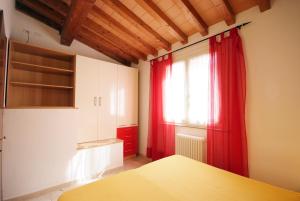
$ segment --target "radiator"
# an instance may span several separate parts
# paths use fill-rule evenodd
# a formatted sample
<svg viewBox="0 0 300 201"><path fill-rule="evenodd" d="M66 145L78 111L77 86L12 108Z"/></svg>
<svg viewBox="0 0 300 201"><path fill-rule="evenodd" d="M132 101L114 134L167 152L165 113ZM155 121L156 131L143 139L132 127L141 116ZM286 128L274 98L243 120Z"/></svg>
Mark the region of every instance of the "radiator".
<svg viewBox="0 0 300 201"><path fill-rule="evenodd" d="M175 147L175 153L179 155L181 155L203 162L205 162L204 151L205 153L205 138L203 137L194 136L182 134L176 134L175 141L176 142Z"/></svg>

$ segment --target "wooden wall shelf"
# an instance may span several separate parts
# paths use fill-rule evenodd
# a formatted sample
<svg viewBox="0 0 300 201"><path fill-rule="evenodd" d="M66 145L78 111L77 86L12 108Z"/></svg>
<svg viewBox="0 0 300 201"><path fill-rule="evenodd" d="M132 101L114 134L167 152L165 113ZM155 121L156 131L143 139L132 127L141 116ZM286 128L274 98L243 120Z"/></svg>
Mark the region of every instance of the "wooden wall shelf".
<svg viewBox="0 0 300 201"><path fill-rule="evenodd" d="M67 86L51 85L46 84L34 83L19 82L15 82L11 81L10 84L12 85L26 87L34 87L49 88L65 89L73 89L73 87L71 86Z"/></svg>
<svg viewBox="0 0 300 201"><path fill-rule="evenodd" d="M11 40L10 47L8 75L7 108L37 108L48 107L52 108L74 107L75 89L75 55L68 54L50 50L43 48L17 42Z"/></svg>
<svg viewBox="0 0 300 201"><path fill-rule="evenodd" d="M79 109L75 107L61 106L26 106L22 107L24 106L21 106L17 107L7 107L4 109Z"/></svg>
<svg viewBox="0 0 300 201"><path fill-rule="evenodd" d="M39 72L50 73L67 74L71 74L75 72L72 70L61 68L51 67L47 66L39 65L28 63L13 61L12 61L11 65L12 63L13 68L16 68L29 71L34 71Z"/></svg>

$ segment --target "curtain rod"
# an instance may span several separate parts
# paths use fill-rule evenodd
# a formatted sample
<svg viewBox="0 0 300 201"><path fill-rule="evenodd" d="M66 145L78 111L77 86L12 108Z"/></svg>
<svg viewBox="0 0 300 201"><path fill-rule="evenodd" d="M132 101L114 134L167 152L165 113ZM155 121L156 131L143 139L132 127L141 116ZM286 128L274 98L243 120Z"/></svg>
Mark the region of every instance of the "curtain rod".
<svg viewBox="0 0 300 201"><path fill-rule="evenodd" d="M149 62L158 58L163 57L171 53L175 53L176 52L184 49L197 44L205 41L213 37L229 31L234 28L242 29L240 28L244 26L245 26L251 23L252 22L246 22L226 30L222 32L218 33L214 35L201 40L195 42L186 46L179 48L164 54L160 56L158 56L152 59L148 60L147 61Z"/></svg>

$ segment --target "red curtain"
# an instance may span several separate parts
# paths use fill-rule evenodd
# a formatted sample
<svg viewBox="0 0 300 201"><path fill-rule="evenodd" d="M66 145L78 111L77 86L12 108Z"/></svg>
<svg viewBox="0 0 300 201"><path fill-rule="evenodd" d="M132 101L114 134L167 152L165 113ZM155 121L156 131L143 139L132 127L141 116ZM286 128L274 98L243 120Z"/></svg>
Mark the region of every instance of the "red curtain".
<svg viewBox="0 0 300 201"><path fill-rule="evenodd" d="M173 122L166 122L164 112L164 104L165 84L167 77L170 77L172 72L172 56L170 53L166 58L158 59L151 61L151 72L150 95L149 132L148 139L147 156L153 160L157 160L167 156L173 155L175 152L175 128Z"/></svg>
<svg viewBox="0 0 300 201"><path fill-rule="evenodd" d="M216 37L212 37L209 42L210 46L210 103L207 136L207 162L212 165L244 176L248 176L247 142L246 138L245 117L246 76L244 57L241 38L239 36L238 31L236 28L229 31L230 36L224 37L223 33L218 41Z"/></svg>

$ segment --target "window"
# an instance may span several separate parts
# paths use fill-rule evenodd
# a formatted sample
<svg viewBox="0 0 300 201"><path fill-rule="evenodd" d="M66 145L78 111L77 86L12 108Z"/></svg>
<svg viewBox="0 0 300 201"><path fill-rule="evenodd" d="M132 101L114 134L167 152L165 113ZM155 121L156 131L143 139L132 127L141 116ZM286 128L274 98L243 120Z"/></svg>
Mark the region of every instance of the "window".
<svg viewBox="0 0 300 201"><path fill-rule="evenodd" d="M205 126L207 122L208 110L208 95L209 63L209 59L208 48L201 51L197 50L197 52L186 54L180 54L182 55L186 55L186 57L181 57L174 55L172 72L171 72L169 77L166 79L164 87L165 87L165 95L164 100L165 110L164 114L167 121L173 121L177 124L181 124L193 126Z"/></svg>

